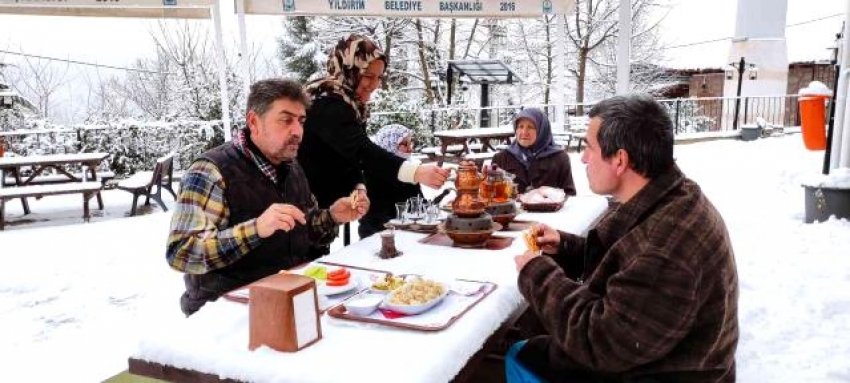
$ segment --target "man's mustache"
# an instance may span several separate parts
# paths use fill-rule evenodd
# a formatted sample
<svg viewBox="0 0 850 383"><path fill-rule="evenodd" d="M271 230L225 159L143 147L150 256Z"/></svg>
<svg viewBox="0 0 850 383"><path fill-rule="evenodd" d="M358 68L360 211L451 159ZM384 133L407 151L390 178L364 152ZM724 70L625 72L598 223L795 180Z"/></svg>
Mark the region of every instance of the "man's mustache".
<svg viewBox="0 0 850 383"><path fill-rule="evenodd" d="M294 137L290 137L286 142L286 145L300 145L301 141L301 137L296 136L292 136Z"/></svg>

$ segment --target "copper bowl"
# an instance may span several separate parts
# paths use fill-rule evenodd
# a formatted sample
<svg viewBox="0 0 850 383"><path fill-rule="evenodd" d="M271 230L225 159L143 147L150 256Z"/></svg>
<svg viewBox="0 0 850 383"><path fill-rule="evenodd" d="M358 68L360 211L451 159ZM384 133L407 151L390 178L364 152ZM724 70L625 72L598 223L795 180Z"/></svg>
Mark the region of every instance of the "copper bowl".
<svg viewBox="0 0 850 383"><path fill-rule="evenodd" d="M491 237L493 233L502 229L502 225L498 223L494 222L489 230L466 232L462 231L446 230L444 225L440 224L440 231L445 232L447 236L453 240L455 246L459 247L474 248L479 248L483 247L486 241Z"/></svg>

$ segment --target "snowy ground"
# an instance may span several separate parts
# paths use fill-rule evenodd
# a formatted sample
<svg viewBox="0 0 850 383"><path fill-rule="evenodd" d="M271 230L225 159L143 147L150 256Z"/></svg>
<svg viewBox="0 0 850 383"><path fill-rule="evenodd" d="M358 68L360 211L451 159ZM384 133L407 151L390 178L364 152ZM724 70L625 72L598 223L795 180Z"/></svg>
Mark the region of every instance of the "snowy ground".
<svg viewBox="0 0 850 383"><path fill-rule="evenodd" d="M11 203L7 215L13 224L0 234L0 373L0 382L97 382L126 369L126 358L137 342L136 331L152 311L179 314L177 300L183 286L179 274L170 270L164 262L164 247L170 215L156 208L139 217L126 217L131 199L129 193L110 191L105 193L106 211L85 225L81 223L82 208L78 196L50 197L30 202L34 215L21 218L20 203ZM739 310L741 333L737 359L740 382L850 382L850 222L834 220L818 224L803 224L804 206L799 177L820 171L822 154L804 151L799 134L750 142L727 140L677 146L676 155L681 168L702 187L724 216L734 242L741 287ZM589 193L583 168L577 155L571 154L579 193Z"/></svg>

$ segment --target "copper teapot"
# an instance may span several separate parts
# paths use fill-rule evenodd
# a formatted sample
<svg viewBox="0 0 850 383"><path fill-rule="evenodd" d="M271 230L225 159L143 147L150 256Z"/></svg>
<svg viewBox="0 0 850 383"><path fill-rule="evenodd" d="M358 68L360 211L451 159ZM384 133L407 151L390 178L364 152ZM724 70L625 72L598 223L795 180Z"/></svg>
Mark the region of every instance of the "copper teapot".
<svg viewBox="0 0 850 383"><path fill-rule="evenodd" d="M480 200L478 195L479 187L484 178L477 170L475 163L471 161L462 161L459 166L455 182L455 186L457 191L457 196L452 204L452 209L455 214L462 217L477 217L484 213L485 204Z"/></svg>
<svg viewBox="0 0 850 383"><path fill-rule="evenodd" d="M480 185L479 198L487 205L498 203L505 203L510 199L513 186L513 182L508 180L507 173L495 164L492 164L489 169L485 167L486 177Z"/></svg>

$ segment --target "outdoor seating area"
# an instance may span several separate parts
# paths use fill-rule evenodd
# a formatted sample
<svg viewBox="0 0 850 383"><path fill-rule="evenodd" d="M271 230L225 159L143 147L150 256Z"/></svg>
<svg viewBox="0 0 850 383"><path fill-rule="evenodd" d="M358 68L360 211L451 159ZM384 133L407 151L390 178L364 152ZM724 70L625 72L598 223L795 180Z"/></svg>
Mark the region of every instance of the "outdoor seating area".
<svg viewBox="0 0 850 383"><path fill-rule="evenodd" d="M150 198L158 203L164 211L169 211L162 199L162 189L167 190L176 201L177 196L172 187L174 180L173 162L174 156L173 152L168 155L158 158L153 171L144 171L136 173L129 178L118 181L116 185L116 189L127 191L133 195L130 216L136 216L137 203L140 196L144 196L145 200L144 205L150 205Z"/></svg>
<svg viewBox="0 0 850 383"><path fill-rule="evenodd" d="M31 197L40 198L51 195L55 195L79 193L83 194L84 221L88 221L90 217L89 208L89 198L96 196L99 208L103 210L103 200L100 193L103 183L99 176L97 169L102 161L108 157L108 153L79 153L20 157L5 156L0 158L0 189L0 230L4 229L5 204L16 198L20 199L25 214L30 214L30 207L27 198ZM69 172L67 167L80 166L83 170L75 174ZM51 168L56 174L51 176L42 174ZM28 168L29 174L24 176L23 168ZM7 173L14 183L7 183ZM100 175L111 175L111 172L101 172Z"/></svg>
<svg viewBox="0 0 850 383"><path fill-rule="evenodd" d="M19 156L8 153L0 158L0 226L0 230L4 230L8 223L6 215L10 203L20 200L24 218L33 212L31 205L32 199L39 200L45 197L72 194L81 194L83 198L83 222L88 222L92 216L89 206L89 200L96 197L98 210L104 210L103 190L114 188L131 193L133 197L129 215L136 216L139 197L145 197L144 205L149 205L152 198L164 212L169 210L162 198L162 189L167 190L176 200L176 193L173 187L173 182L179 182L179 178L175 177L173 166L174 153L159 158L153 166L153 171L141 171L123 180L114 180L116 174L109 170L102 170L101 164L109 157L108 153L99 152L94 153L59 154L28 156Z"/></svg>
<svg viewBox="0 0 850 383"><path fill-rule="evenodd" d="M0 50L0 299L0 382L211 383L551 383L630 382L850 383L850 48L850 0L732 0L724 2L647 0L443 1L149 0L0 0L0 36L9 36Z"/></svg>

